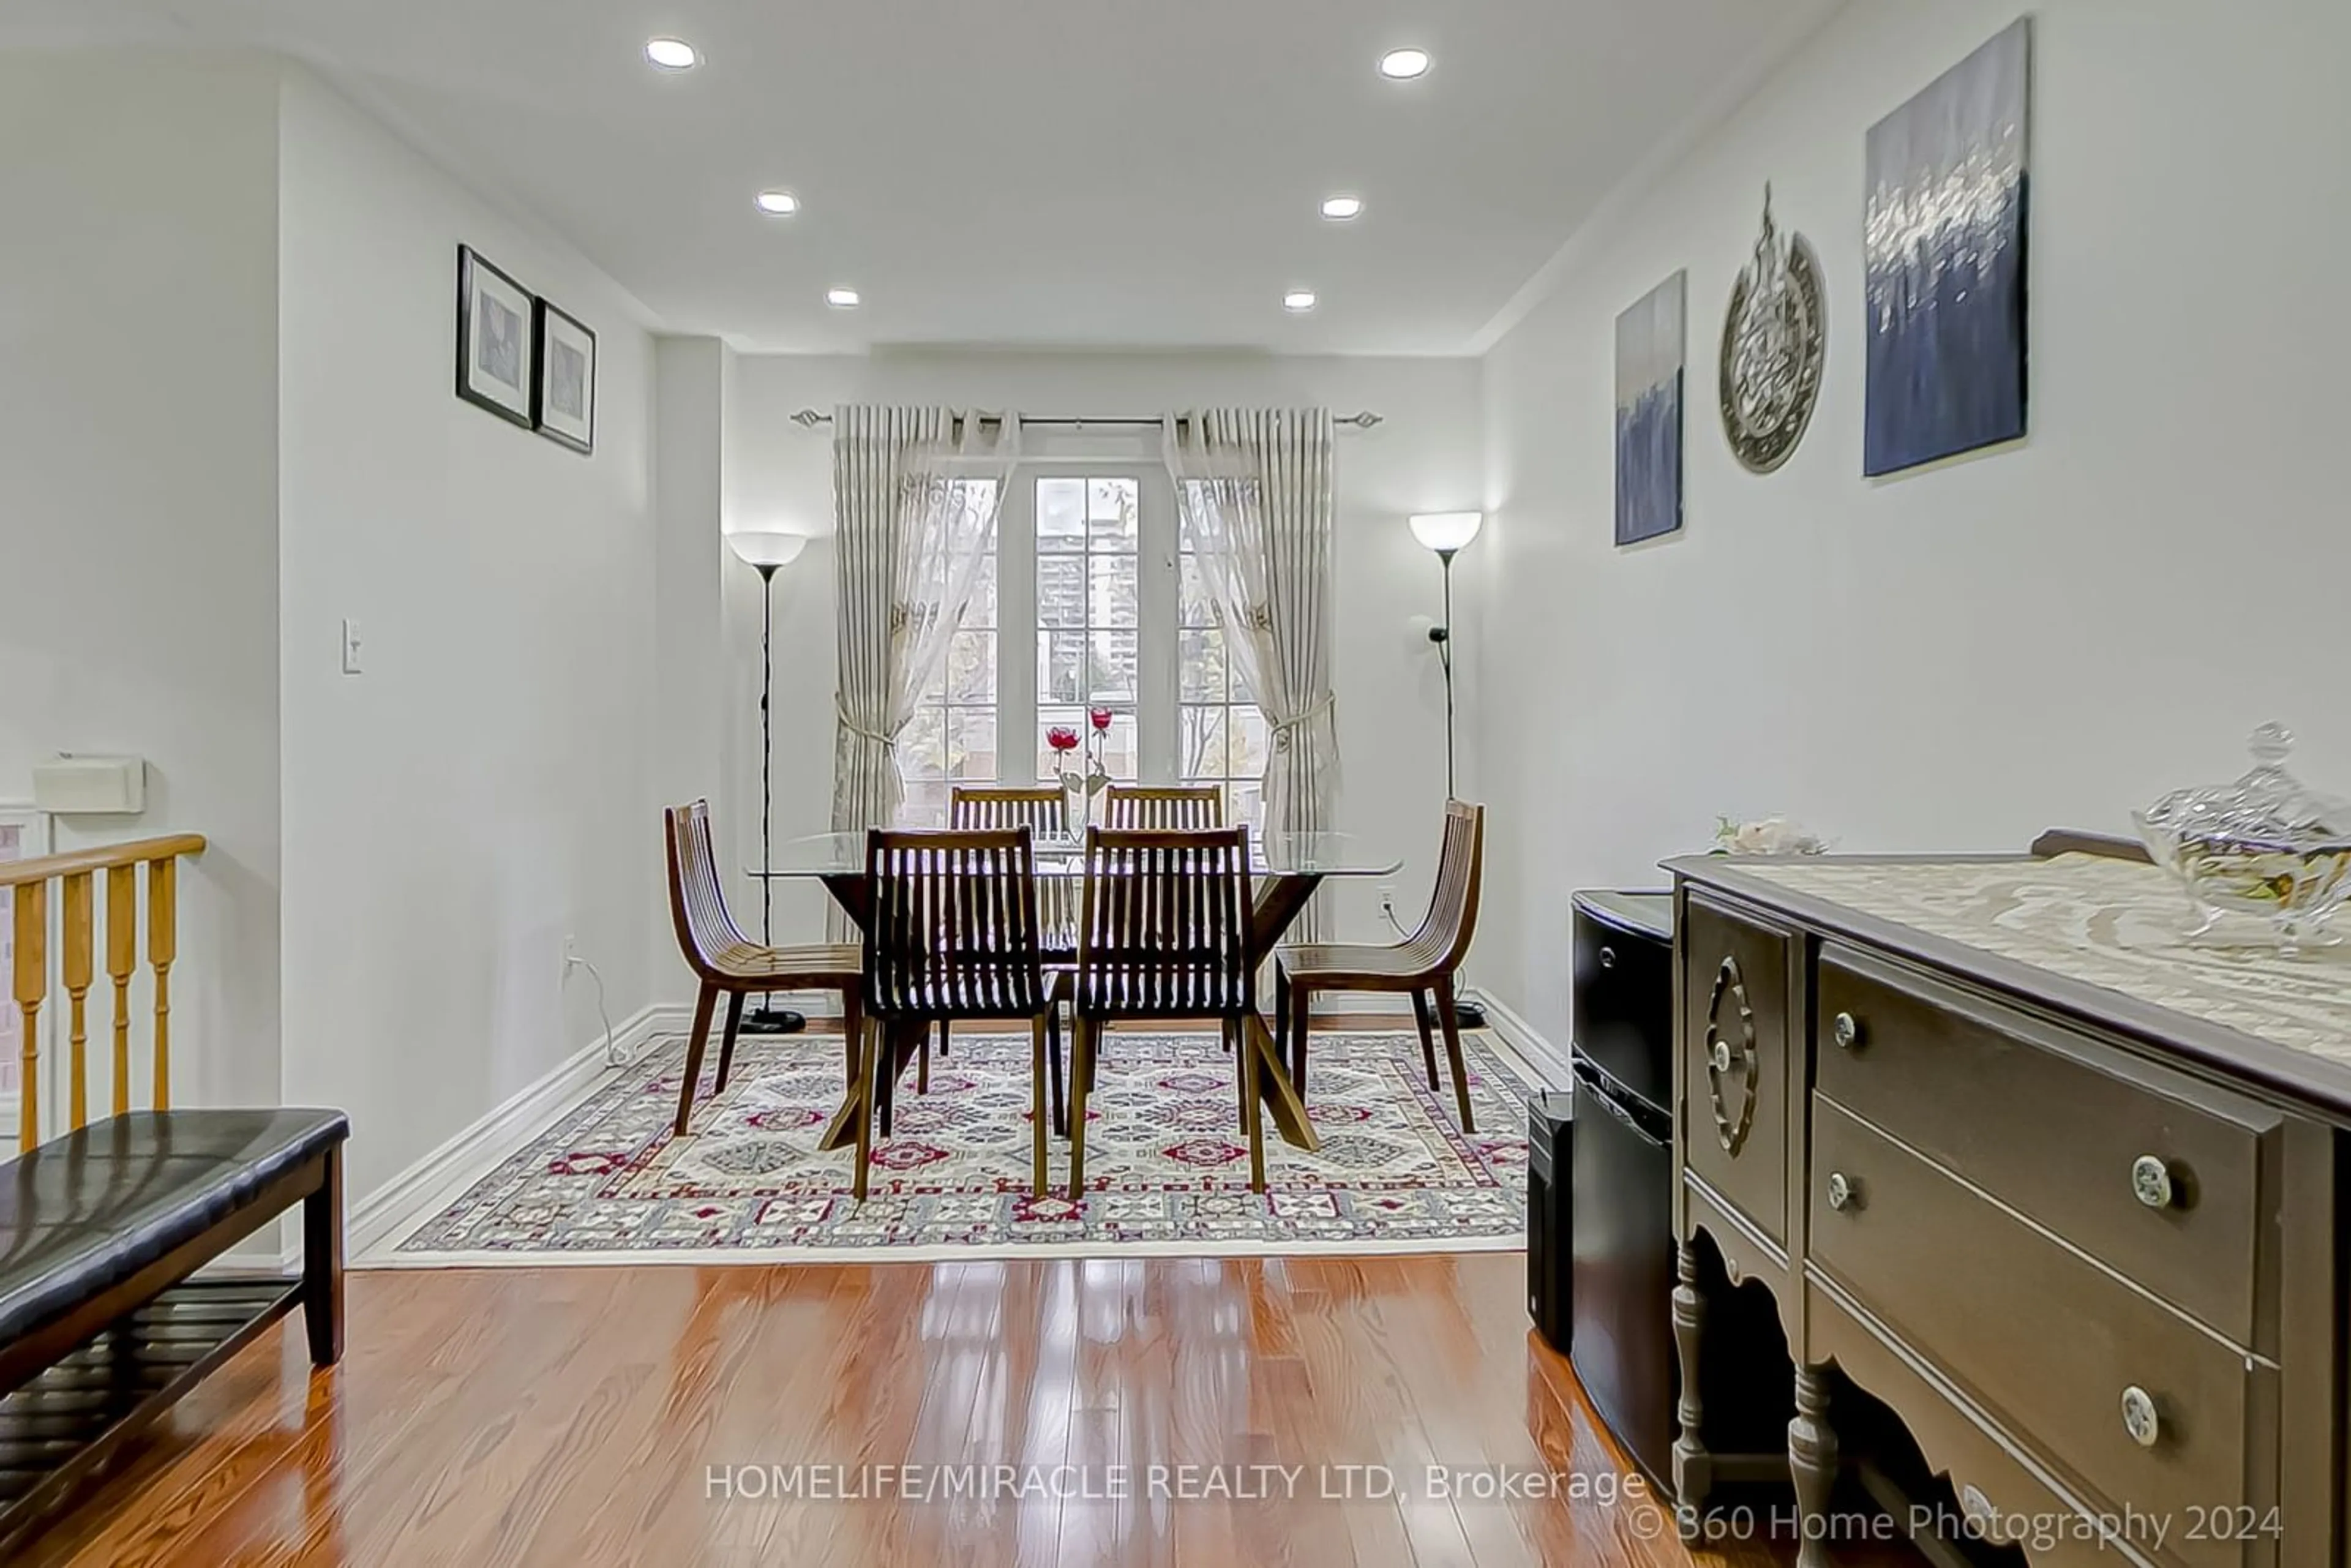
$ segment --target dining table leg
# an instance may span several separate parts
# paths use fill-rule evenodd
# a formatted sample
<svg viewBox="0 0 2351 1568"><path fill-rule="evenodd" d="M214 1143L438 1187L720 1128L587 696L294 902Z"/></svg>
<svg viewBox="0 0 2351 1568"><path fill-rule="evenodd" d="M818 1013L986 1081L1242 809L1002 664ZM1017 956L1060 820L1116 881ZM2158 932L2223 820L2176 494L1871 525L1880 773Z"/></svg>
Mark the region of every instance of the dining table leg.
<svg viewBox="0 0 2351 1568"><path fill-rule="evenodd" d="M1284 1141L1307 1152L1320 1152L1320 1142L1281 1050L1261 1011L1252 1011L1245 1021L1245 1048L1257 1055L1257 1089L1265 1112ZM1259 968L1273 957L1281 942L1322 883L1320 874L1274 872L1262 874L1251 919L1251 964Z"/></svg>

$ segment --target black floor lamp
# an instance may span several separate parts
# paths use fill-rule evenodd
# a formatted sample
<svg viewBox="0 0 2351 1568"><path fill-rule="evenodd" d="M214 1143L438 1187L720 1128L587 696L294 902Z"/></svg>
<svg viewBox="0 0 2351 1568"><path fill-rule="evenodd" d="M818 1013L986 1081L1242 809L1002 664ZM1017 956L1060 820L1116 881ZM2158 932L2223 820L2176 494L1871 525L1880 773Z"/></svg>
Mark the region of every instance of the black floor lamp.
<svg viewBox="0 0 2351 1568"><path fill-rule="evenodd" d="M804 536L769 530L737 532L726 537L736 556L758 570L762 581L762 681L760 703L762 803L761 817L761 872L771 873L772 752L772 586L776 571L799 558L808 541ZM768 1034L795 1033L806 1029L806 1018L799 1012L773 1007L771 995L762 994L758 1007L748 1009L740 1025L743 1032ZM772 946L772 876L761 875L761 943Z"/></svg>
<svg viewBox="0 0 2351 1568"><path fill-rule="evenodd" d="M1476 539L1484 520L1479 511L1415 514L1407 521L1418 543L1436 553L1441 563L1444 586L1444 612L1442 622L1429 630L1429 639L1438 651L1444 674L1446 695L1447 784L1448 800L1458 798L1456 755L1456 709L1451 569L1456 556ZM1482 1009L1475 1001L1457 1001L1457 1020L1462 1028L1482 1027L1487 1022Z"/></svg>

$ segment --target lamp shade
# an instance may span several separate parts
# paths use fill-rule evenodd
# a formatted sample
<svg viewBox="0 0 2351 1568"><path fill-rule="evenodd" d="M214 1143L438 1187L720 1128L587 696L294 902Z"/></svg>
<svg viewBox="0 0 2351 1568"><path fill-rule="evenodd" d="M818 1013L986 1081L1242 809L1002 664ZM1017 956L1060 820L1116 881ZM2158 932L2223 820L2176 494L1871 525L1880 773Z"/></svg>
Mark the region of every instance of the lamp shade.
<svg viewBox="0 0 2351 1568"><path fill-rule="evenodd" d="M1416 539L1426 549L1442 553L1458 551L1471 543L1479 533L1483 518L1480 511L1411 515L1408 523Z"/></svg>
<svg viewBox="0 0 2351 1568"><path fill-rule="evenodd" d="M771 570L789 564L803 551L808 541L805 536L775 530L747 530L727 534L727 542L737 557L746 563L764 570Z"/></svg>

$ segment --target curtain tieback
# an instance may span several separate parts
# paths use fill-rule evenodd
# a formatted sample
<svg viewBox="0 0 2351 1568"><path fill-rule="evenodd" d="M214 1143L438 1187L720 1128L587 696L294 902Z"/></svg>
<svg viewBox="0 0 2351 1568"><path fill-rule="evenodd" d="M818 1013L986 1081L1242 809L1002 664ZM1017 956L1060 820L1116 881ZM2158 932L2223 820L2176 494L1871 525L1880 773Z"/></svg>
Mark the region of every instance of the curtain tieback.
<svg viewBox="0 0 2351 1568"><path fill-rule="evenodd" d="M1335 694L1329 694L1301 714L1273 723L1271 727L1272 744L1277 750L1288 750L1291 745L1293 733L1317 721L1335 708Z"/></svg>
<svg viewBox="0 0 2351 1568"><path fill-rule="evenodd" d="M851 717L847 711L837 701L836 713L840 727L848 733L894 752L897 743L894 736L884 734L862 725Z"/></svg>

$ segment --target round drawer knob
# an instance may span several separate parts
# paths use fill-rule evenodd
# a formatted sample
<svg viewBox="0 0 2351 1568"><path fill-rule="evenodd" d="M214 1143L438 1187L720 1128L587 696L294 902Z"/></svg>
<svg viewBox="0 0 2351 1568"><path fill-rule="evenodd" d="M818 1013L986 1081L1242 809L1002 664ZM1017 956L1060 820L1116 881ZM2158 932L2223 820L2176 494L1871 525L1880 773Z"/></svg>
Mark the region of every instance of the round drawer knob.
<svg viewBox="0 0 2351 1568"><path fill-rule="evenodd" d="M1849 1012L1841 1011L1834 1016L1832 1026L1833 1040L1839 1048L1850 1051L1856 1048L1860 1041L1861 1030L1858 1020Z"/></svg>
<svg viewBox="0 0 2351 1568"><path fill-rule="evenodd" d="M2173 1176L2166 1162L2148 1154L2135 1160L2131 1168L2131 1182L2134 1194L2144 1206L2158 1209L2168 1208L2174 1204L2177 1195Z"/></svg>
<svg viewBox="0 0 2351 1568"><path fill-rule="evenodd" d="M1859 1182L1840 1172L1832 1172L1828 1179L1827 1187L1827 1199L1831 1209L1843 1212L1859 1207L1860 1197Z"/></svg>
<svg viewBox="0 0 2351 1568"><path fill-rule="evenodd" d="M2124 1424L2127 1433L2136 1443L2144 1448L2154 1448L2160 1436L2160 1421L2154 1397L2143 1388L2134 1385L2126 1388L2122 1395L2121 1406Z"/></svg>
<svg viewBox="0 0 2351 1568"><path fill-rule="evenodd" d="M1727 1041L1718 1040L1713 1046L1710 1058L1712 1069L1717 1074L1729 1071L1732 1063L1732 1050Z"/></svg>

